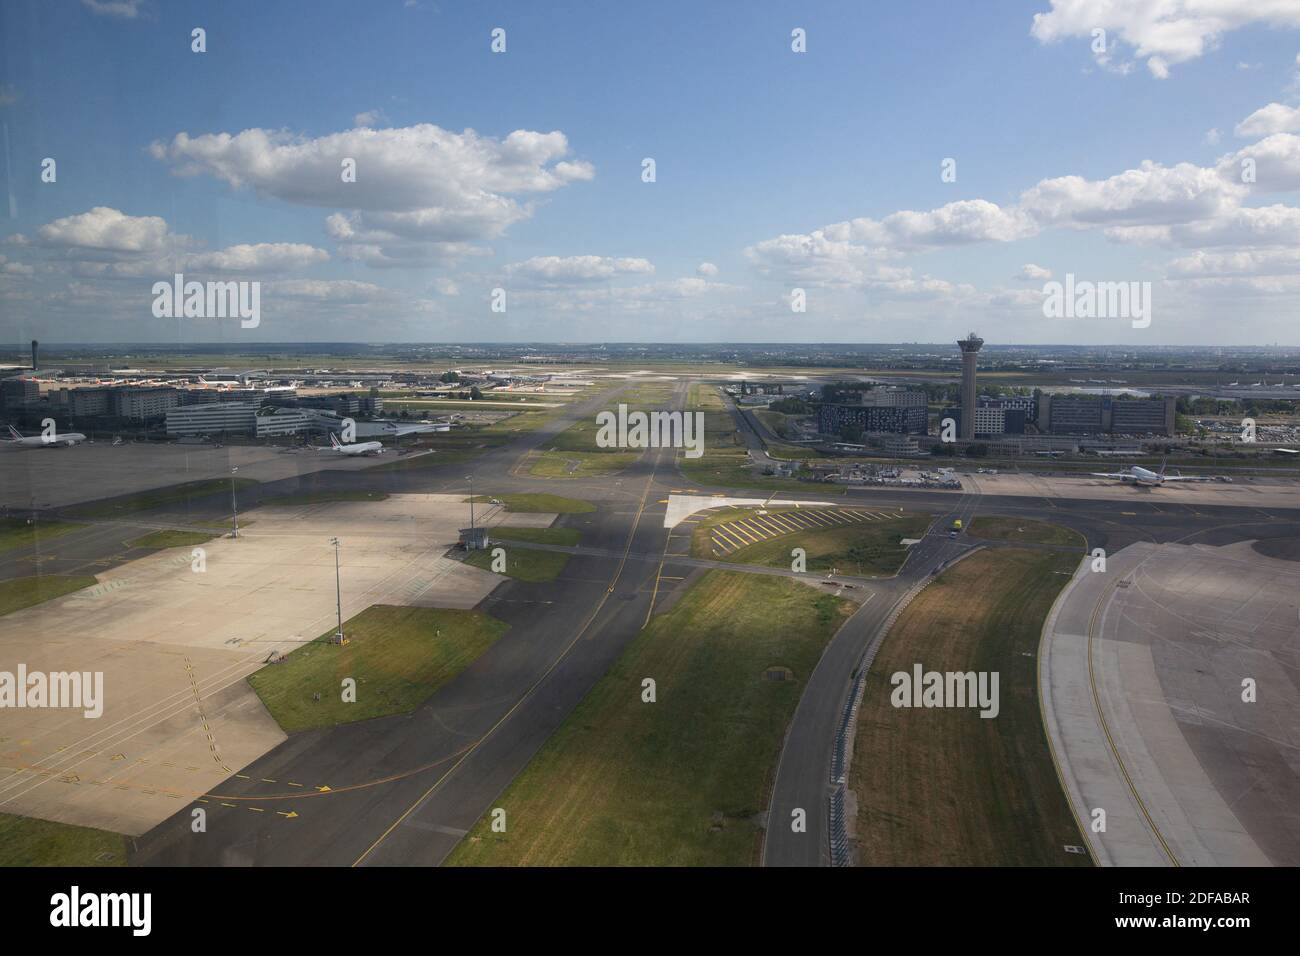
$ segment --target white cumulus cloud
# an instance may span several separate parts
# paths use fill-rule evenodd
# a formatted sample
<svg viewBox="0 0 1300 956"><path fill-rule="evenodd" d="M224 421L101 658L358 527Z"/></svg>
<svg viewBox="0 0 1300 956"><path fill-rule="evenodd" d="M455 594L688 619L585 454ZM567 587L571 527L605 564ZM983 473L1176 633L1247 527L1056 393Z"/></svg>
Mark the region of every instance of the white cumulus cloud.
<svg viewBox="0 0 1300 956"><path fill-rule="evenodd" d="M1225 34L1252 25L1292 28L1300 27L1300 4L1292 0L1050 0L1050 10L1034 14L1030 33L1042 43L1081 37L1092 45L1095 29L1106 30L1107 50L1097 58L1112 57L1117 39L1140 60L1144 60L1153 77L1167 79L1170 66L1196 59L1218 46Z"/></svg>
<svg viewBox="0 0 1300 956"><path fill-rule="evenodd" d="M1234 130L1236 136L1245 138L1270 135L1276 133L1300 133L1300 107L1293 107L1274 102L1257 110L1237 125Z"/></svg>
<svg viewBox="0 0 1300 956"><path fill-rule="evenodd" d="M532 258L506 267L507 274L514 278L529 280L544 284L557 285L603 281L622 275L654 273L654 266L645 258L615 258L590 255L565 257L548 256Z"/></svg>
<svg viewBox="0 0 1300 956"><path fill-rule="evenodd" d="M509 226L534 214L530 195L547 193L594 177L594 168L587 162L569 159L570 146L564 133L517 130L501 138L482 136L470 128L458 134L430 123L400 128L372 129L362 127L314 138L293 135L285 131L250 129L234 134L176 134L170 142L153 142L150 152L180 176L210 175L237 189L250 186L259 196L291 203L344 210L329 217L326 229L333 238L377 246L377 254L357 257L375 264L423 263L419 253L447 251L410 244L483 241L502 235ZM355 165L355 181L343 181L344 161ZM357 121L376 118L361 113Z"/></svg>

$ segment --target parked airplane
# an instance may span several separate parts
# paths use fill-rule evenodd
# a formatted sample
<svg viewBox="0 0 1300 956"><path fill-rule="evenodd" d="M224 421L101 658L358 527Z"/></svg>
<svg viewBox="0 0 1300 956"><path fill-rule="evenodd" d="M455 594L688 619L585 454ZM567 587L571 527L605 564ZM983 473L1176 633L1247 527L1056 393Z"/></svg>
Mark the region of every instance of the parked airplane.
<svg viewBox="0 0 1300 956"><path fill-rule="evenodd" d="M1169 476L1165 474L1166 466L1163 461L1159 472L1154 472L1140 466L1134 465L1128 469L1112 473L1089 473L1093 477L1099 477L1127 482L1131 482L1135 485L1157 487L1167 482L1175 482L1186 481L1198 482L1224 480L1217 476Z"/></svg>
<svg viewBox="0 0 1300 956"><path fill-rule="evenodd" d="M70 447L86 440L86 435L76 432L56 433L47 438L43 435L37 436L22 436L13 426L9 426L8 430L12 438L2 443L7 445L21 448L30 447L55 447L59 446Z"/></svg>
<svg viewBox="0 0 1300 956"><path fill-rule="evenodd" d="M331 448L327 449L323 447L317 449L321 451L330 450L347 456L376 455L383 453L384 447L381 442L375 441L346 444L340 443L336 435L330 433Z"/></svg>

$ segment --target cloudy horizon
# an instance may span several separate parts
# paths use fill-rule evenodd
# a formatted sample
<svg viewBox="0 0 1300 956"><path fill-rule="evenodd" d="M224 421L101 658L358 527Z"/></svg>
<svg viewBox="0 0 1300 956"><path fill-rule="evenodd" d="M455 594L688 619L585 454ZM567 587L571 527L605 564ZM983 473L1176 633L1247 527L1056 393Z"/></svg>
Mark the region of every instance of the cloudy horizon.
<svg viewBox="0 0 1300 956"><path fill-rule="evenodd" d="M1221 0L1208 16L1191 0L1019 0L982 11L936 0L885 13L840 3L796 13L774 3L595 11L576 5L485 4L466 11L423 0L355 7L325 2L311 13L130 0L6 4L0 92L7 208L0 230L0 326L8 343L537 342L945 342L975 327L990 341L1036 344L1189 345L1300 344L1300 4ZM219 318L156 318L151 288L179 273L192 282L259 282L262 320L254 327ZM1113 318L1045 318L1045 287L1064 282L1151 283L1150 325Z"/></svg>

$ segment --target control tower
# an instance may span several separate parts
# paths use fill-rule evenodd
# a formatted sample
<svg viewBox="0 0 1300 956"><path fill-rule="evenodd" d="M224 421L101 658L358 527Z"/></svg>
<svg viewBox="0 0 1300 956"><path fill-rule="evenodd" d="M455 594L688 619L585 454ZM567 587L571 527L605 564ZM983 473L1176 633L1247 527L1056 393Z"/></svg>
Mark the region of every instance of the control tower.
<svg viewBox="0 0 1300 956"><path fill-rule="evenodd" d="M975 434L976 394L976 370L977 354L984 344L984 340L978 337L974 332L970 332L966 338L956 341L962 353L962 376L960 396L961 413L959 439L964 440L972 440Z"/></svg>

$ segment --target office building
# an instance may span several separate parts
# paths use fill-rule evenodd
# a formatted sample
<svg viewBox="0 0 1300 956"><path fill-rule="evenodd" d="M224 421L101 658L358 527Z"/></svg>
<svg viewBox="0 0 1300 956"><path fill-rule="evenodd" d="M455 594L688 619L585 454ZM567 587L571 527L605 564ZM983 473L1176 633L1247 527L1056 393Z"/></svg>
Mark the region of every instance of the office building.
<svg viewBox="0 0 1300 956"><path fill-rule="evenodd" d="M14 409L18 407L35 403L39 400L39 385L36 380L20 376L4 379L0 386L0 396L6 409Z"/></svg>
<svg viewBox="0 0 1300 956"><path fill-rule="evenodd" d="M256 433L256 415L259 404L251 402L222 402L218 403L176 407L166 411L166 431L168 435L215 435L229 433L252 435Z"/></svg>
<svg viewBox="0 0 1300 956"><path fill-rule="evenodd" d="M293 434L316 427L315 417L304 409L274 407L263 410L255 416L255 435L259 438Z"/></svg>
<svg viewBox="0 0 1300 956"><path fill-rule="evenodd" d="M823 434L839 436L847 426L856 426L864 433L926 434L927 428L927 411L925 405L907 407L902 406L846 405L824 404L819 408L819 431Z"/></svg>
<svg viewBox="0 0 1300 956"><path fill-rule="evenodd" d="M911 389L891 387L873 389L862 394L862 405L874 407L923 408L927 407L927 398L925 392Z"/></svg>
<svg viewBox="0 0 1300 956"><path fill-rule="evenodd" d="M155 388L141 388L129 387L112 390L113 414L120 418L138 421L143 421L163 417L169 409L179 407L181 400L181 391L175 388L163 386Z"/></svg>
<svg viewBox="0 0 1300 956"><path fill-rule="evenodd" d="M1111 433L1140 435L1149 434L1173 436L1176 430L1176 400L1173 396L1148 398L1116 397L1104 395L1058 394L1043 396L1039 403L1038 420L1040 430L1054 435Z"/></svg>
<svg viewBox="0 0 1300 956"><path fill-rule="evenodd" d="M882 450L885 455L892 457L914 457L920 454L917 439L908 434L888 434L882 439Z"/></svg>

